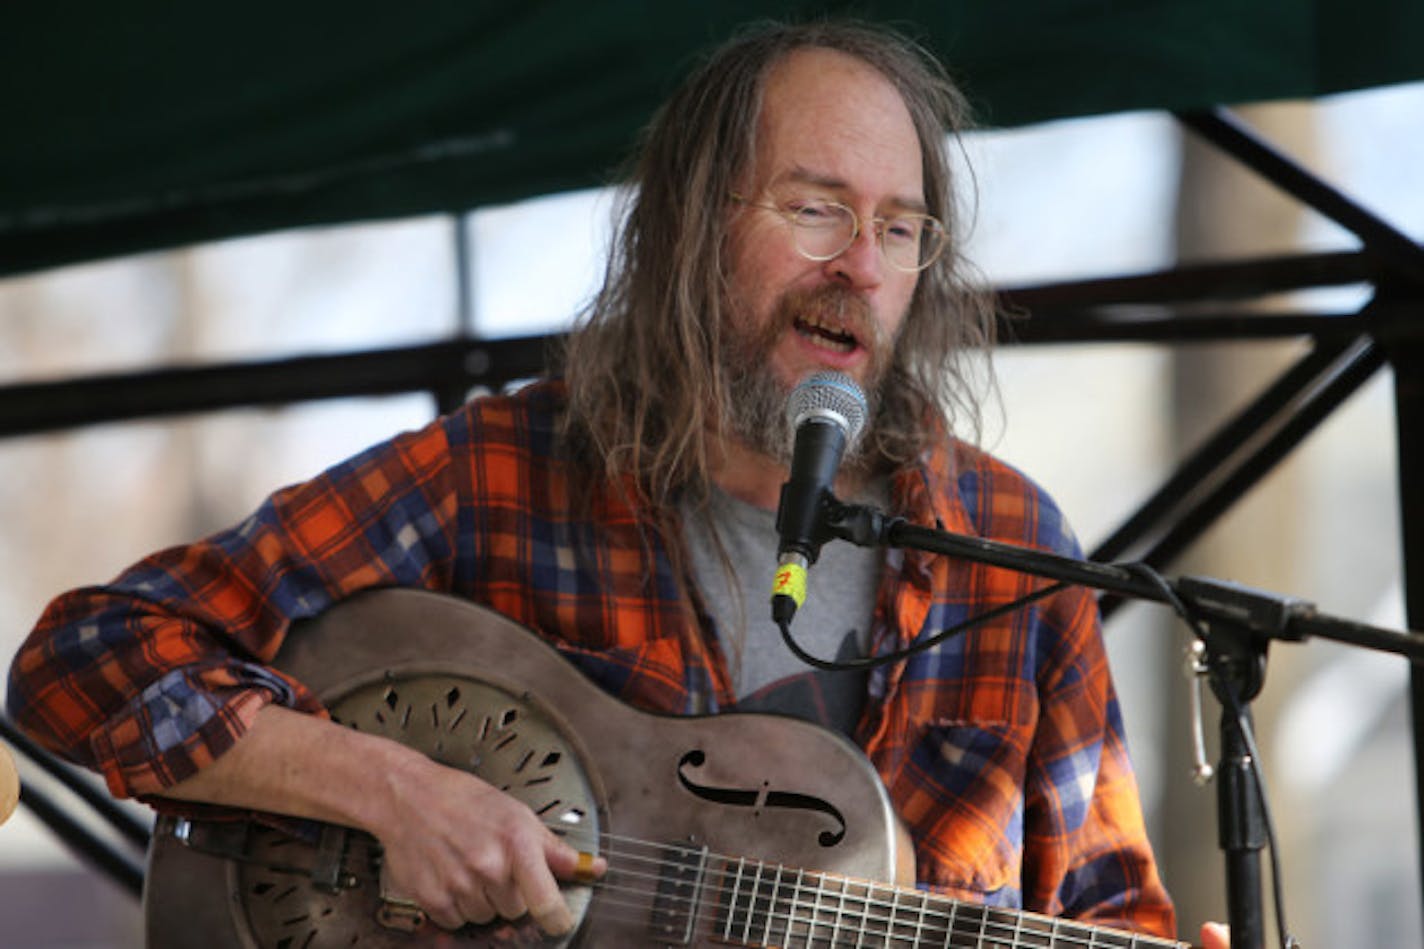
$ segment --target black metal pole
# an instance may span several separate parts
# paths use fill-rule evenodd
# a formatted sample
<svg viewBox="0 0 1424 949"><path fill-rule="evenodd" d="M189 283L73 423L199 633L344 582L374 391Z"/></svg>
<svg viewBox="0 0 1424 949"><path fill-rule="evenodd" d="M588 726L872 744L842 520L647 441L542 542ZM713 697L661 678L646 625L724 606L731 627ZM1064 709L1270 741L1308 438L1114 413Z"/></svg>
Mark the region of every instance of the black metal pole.
<svg viewBox="0 0 1424 949"><path fill-rule="evenodd" d="M1263 794L1246 729L1253 729L1250 702L1258 695L1264 683L1268 642L1223 623L1207 623L1207 661L1211 686L1220 703L1220 762L1217 777L1218 839L1225 863L1227 910L1231 949L1265 949L1261 855L1269 841Z"/></svg>
<svg viewBox="0 0 1424 949"><path fill-rule="evenodd" d="M1424 342L1417 340L1392 340L1386 348L1394 373L1398 452L1400 513L1405 601L1408 624L1414 629L1424 622L1424 494L1418 487L1424 480ZM1410 670L1411 683L1410 694L1412 731L1414 742L1414 770L1416 805L1419 822L1424 826L1424 668L1414 663ZM1424 836L1419 845L1420 886L1424 886ZM1420 905L1424 908L1424 892Z"/></svg>

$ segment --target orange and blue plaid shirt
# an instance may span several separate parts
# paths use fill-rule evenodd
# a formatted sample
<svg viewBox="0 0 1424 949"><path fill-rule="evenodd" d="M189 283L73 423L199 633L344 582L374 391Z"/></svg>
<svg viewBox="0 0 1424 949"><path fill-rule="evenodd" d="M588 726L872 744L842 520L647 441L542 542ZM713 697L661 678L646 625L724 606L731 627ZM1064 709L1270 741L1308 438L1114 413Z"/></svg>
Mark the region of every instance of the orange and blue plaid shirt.
<svg viewBox="0 0 1424 949"><path fill-rule="evenodd" d="M50 748L103 774L112 793L163 803L161 792L224 753L268 701L324 715L311 691L268 665L292 625L365 588L401 585L451 593L489 606L544 634L606 690L637 707L668 713L715 713L736 703L711 621L686 608L665 540L610 490L575 510L558 436L564 389L548 381L514 395L479 399L422 430L397 437L269 498L247 521L200 542L158 552L106 585L73 590L51 603L12 666L8 708L18 724ZM872 674L868 702L857 736L914 838L920 884L954 896L1163 935L1173 930L1173 914L1150 852L1092 595L1072 588ZM1077 556L1077 545L1052 501L1022 475L991 457L949 439L917 469L895 477L891 506L912 522ZM898 648L1028 593L1044 581L994 567L913 552L888 552L871 634L875 652Z"/></svg>

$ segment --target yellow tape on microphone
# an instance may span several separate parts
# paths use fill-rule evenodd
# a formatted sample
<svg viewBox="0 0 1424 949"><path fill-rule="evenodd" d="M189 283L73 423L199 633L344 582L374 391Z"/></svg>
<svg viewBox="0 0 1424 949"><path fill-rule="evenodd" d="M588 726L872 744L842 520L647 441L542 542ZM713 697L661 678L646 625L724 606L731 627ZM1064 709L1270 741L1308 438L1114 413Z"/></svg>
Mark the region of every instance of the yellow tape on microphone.
<svg viewBox="0 0 1424 949"><path fill-rule="evenodd" d="M772 596L789 596L799 609L805 603L807 584L807 572L804 566L794 563L788 563L780 566L775 575Z"/></svg>

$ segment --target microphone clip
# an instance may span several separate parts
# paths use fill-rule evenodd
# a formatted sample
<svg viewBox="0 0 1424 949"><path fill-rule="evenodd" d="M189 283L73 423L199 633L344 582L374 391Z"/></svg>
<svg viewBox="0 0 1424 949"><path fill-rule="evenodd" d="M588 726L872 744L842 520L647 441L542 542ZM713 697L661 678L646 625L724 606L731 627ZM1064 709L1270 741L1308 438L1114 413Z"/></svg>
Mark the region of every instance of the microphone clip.
<svg viewBox="0 0 1424 949"><path fill-rule="evenodd" d="M843 503L832 495L827 497L824 506L824 531L827 539L833 538L847 541L862 547L886 546L889 534L896 525L903 522L903 518L889 516L873 506Z"/></svg>

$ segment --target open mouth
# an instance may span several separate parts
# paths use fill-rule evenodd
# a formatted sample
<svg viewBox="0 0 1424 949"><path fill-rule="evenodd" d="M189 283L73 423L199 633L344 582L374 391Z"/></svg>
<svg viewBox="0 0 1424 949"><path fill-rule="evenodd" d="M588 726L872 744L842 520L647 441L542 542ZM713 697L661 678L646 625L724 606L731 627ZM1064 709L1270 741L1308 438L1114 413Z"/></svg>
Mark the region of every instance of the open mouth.
<svg viewBox="0 0 1424 949"><path fill-rule="evenodd" d="M797 333L821 347L839 353L849 353L858 347L859 342L855 335L847 331L842 327L830 325L813 316L800 316L793 321L793 326Z"/></svg>

